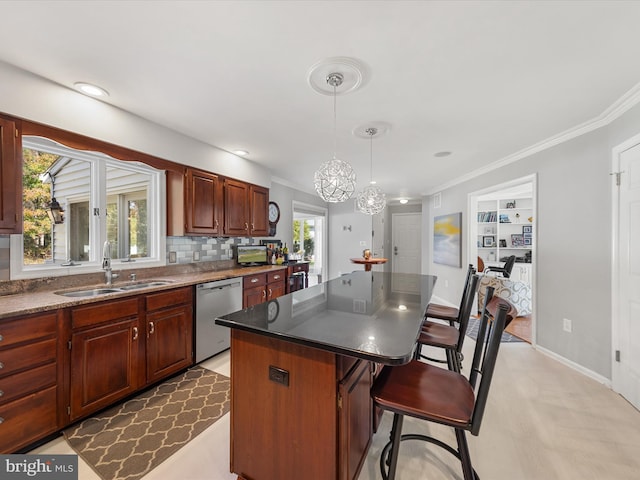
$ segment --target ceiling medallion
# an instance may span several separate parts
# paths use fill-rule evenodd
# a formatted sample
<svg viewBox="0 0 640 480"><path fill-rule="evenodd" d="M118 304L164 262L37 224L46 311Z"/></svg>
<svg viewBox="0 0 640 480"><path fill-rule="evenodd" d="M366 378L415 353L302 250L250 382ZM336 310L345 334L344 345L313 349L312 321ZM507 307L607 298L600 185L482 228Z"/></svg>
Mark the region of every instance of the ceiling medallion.
<svg viewBox="0 0 640 480"><path fill-rule="evenodd" d="M370 166L371 178L370 185L364 188L358 194L356 198L356 208L361 212L370 215L374 215L382 212L386 205L386 198L380 187L374 185L373 176L373 167L372 144L373 138L378 132L377 128L371 127L365 130L370 139Z"/></svg>
<svg viewBox="0 0 640 480"><path fill-rule="evenodd" d="M334 89L334 151L333 158L323 163L314 175L314 186L319 196L326 202L333 203L344 202L352 196L355 191L356 181L356 175L351 166L348 162L341 160L336 157L336 145L337 141L336 126L336 88L342 84L344 79L343 75L339 73L333 72L326 76L326 82Z"/></svg>

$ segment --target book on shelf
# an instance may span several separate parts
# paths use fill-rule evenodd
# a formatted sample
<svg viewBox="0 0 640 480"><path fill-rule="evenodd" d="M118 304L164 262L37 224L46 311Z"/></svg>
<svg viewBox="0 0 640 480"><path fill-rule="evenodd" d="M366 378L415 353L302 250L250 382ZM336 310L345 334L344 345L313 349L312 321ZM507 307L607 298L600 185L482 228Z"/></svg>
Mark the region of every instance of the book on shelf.
<svg viewBox="0 0 640 480"><path fill-rule="evenodd" d="M495 211L485 211L481 212L478 212L477 221L480 223L496 222L497 220L497 212Z"/></svg>

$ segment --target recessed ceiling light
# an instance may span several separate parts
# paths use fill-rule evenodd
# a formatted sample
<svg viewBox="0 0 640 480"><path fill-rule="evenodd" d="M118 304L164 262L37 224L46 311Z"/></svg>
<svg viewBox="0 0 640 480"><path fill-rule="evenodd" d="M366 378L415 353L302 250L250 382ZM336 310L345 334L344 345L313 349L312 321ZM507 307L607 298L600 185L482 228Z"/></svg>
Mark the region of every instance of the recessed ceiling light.
<svg viewBox="0 0 640 480"><path fill-rule="evenodd" d="M370 182L371 185L375 185L377 182L378 181L372 180Z"/></svg>
<svg viewBox="0 0 640 480"><path fill-rule="evenodd" d="M110 94L104 89L95 85L90 84L85 82L77 82L73 85L76 89L85 94L96 97L106 97Z"/></svg>
<svg viewBox="0 0 640 480"><path fill-rule="evenodd" d="M406 204L408 203L408 199L402 198L404 199L400 199L399 202L402 204Z"/></svg>
<svg viewBox="0 0 640 480"><path fill-rule="evenodd" d="M401 305L398 305L398 309L402 311L406 311L407 310L407 306L403 304L399 304Z"/></svg>
<svg viewBox="0 0 640 480"><path fill-rule="evenodd" d="M441 151L434 154L435 157L446 157L452 154L452 152L448 151Z"/></svg>
<svg viewBox="0 0 640 480"><path fill-rule="evenodd" d="M233 153L239 156L245 156L249 154L249 152L244 150L235 150L231 153Z"/></svg>

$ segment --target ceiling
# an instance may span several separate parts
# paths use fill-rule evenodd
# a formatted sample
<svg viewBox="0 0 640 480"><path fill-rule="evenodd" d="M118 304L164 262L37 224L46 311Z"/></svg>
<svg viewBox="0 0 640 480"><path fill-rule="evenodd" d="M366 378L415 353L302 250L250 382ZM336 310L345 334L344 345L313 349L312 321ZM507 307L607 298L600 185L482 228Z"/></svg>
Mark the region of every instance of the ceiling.
<svg viewBox="0 0 640 480"><path fill-rule="evenodd" d="M432 193L461 177L597 117L640 82L640 2L622 1L340 1L47 1L0 1L0 59L70 88L78 81L96 83L111 93L105 102L227 151L249 150L248 159L268 167L274 176L306 191L313 191L313 173L334 154L334 98L314 92L306 79L311 66L326 58L347 56L363 66L363 82L356 91L336 97L336 156L351 163L358 174L358 190L370 180L370 159L374 165L373 175L390 201ZM355 136L352 131L375 122L388 126L388 132L372 141ZM447 157L434 156L439 152L453 152Z"/></svg>

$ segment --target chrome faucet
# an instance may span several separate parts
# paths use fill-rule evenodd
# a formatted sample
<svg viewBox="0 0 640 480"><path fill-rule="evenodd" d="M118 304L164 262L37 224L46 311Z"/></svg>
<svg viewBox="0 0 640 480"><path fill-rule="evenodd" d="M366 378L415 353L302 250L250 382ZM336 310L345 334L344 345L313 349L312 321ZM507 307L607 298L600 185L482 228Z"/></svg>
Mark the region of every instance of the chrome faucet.
<svg viewBox="0 0 640 480"><path fill-rule="evenodd" d="M106 240L103 246L103 252L102 269L105 270L105 279L106 285L111 286L114 279L118 278L119 275L112 272L111 263L111 242Z"/></svg>

